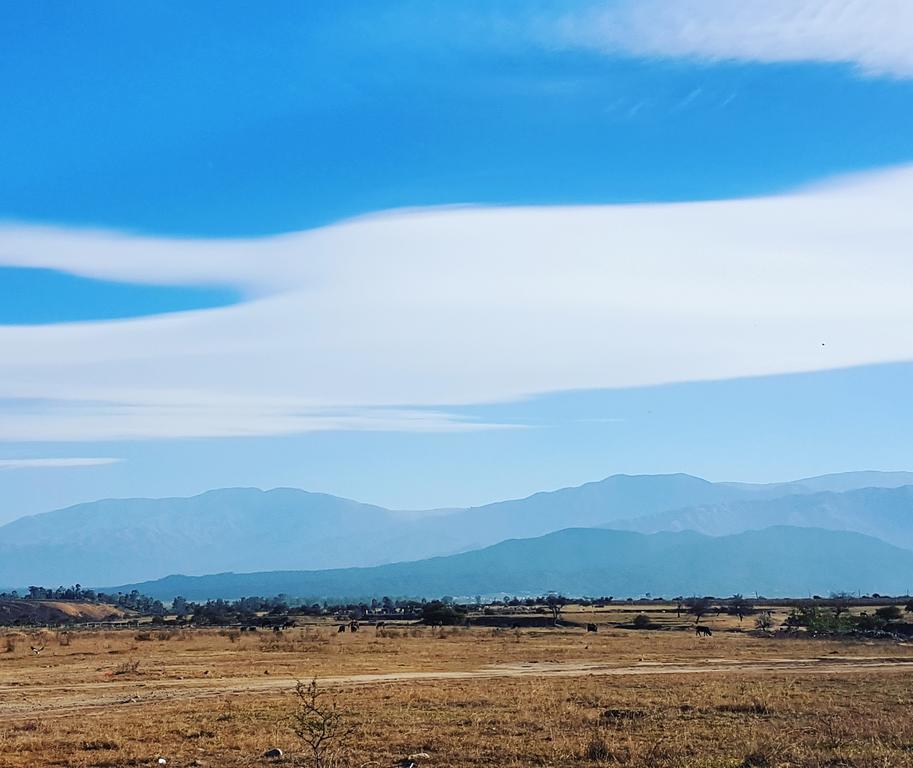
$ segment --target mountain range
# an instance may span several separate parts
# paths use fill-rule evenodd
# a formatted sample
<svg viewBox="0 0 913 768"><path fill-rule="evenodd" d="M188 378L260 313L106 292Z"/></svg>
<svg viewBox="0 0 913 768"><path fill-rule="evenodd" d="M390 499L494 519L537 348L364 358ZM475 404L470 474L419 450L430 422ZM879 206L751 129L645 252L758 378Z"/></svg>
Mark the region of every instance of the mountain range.
<svg viewBox="0 0 913 768"><path fill-rule="evenodd" d="M389 596L423 597L491 595L540 595L552 591L573 595L609 595L620 598L654 595L725 595L740 593L777 597L846 591L904 593L913 585L913 553L862 534L780 526L723 537L711 537L692 532L646 534L602 529L569 529L530 539L510 540L482 549L456 555L373 567L316 571L278 571L243 574L219 574L199 577L173 576L161 580L120 586L122 592L133 588L166 601L179 594L191 600L282 594L311 598L366 598Z"/></svg>
<svg viewBox="0 0 913 768"><path fill-rule="evenodd" d="M804 495L797 494L765 499L740 499L716 504L700 505L609 523L608 527L647 533L689 530L715 536L737 533L748 528L757 529L780 525L810 527L863 533L892 543L898 546L913 550L913 484L896 488L862 488L839 492L829 491Z"/></svg>
<svg viewBox="0 0 913 768"><path fill-rule="evenodd" d="M596 482L472 508L406 513L323 494L283 488L266 491L249 488L221 489L188 498L102 500L23 518L0 527L0 584L12 585L81 583L94 585L136 583L174 574L200 575L230 571L319 570L373 566L469 552L510 539L532 538L569 528L612 528L644 533L690 530L712 535L731 534L778 525L814 527L861 533L901 546L913 547L913 473L860 472L817 477L777 484L714 483L688 475L616 475Z"/></svg>

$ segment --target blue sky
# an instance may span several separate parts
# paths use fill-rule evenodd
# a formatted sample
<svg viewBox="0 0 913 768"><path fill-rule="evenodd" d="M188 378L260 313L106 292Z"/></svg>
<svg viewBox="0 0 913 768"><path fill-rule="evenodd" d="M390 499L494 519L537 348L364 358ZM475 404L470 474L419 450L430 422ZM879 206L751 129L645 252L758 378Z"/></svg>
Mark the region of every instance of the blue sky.
<svg viewBox="0 0 913 768"><path fill-rule="evenodd" d="M711 0L649 2L288 4L262 12L234 3L30 3L8 10L0 36L0 77L6 112L0 127L0 409L0 521L71 502L105 496L186 494L221 485L296 485L401 507L465 505L624 472L689 471L716 479L771 480L852 468L911 468L913 460L902 439L912 415L899 401L911 378L902 285L911 272L904 207L913 189L913 57L903 35L912 20L904 3L777 2L745 8Z"/></svg>

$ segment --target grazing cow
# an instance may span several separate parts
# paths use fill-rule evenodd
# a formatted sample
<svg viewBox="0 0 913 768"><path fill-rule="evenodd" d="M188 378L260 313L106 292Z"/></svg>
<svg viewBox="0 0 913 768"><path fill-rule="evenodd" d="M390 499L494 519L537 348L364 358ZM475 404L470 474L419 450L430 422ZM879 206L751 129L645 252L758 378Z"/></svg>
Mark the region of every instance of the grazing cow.
<svg viewBox="0 0 913 768"><path fill-rule="evenodd" d="M352 620L349 624L349 628L350 632L354 633L358 631L359 629L359 622L356 620Z"/></svg>
<svg viewBox="0 0 913 768"><path fill-rule="evenodd" d="M346 624L342 624L338 626L338 633L344 633L346 630Z"/></svg>
<svg viewBox="0 0 913 768"><path fill-rule="evenodd" d="M706 626L698 625L695 629L695 634L699 637L711 637L713 633L711 629Z"/></svg>
<svg viewBox="0 0 913 768"><path fill-rule="evenodd" d="M386 626L386 622L384 621L380 621L375 624L375 629L378 630L385 627Z"/></svg>
<svg viewBox="0 0 913 768"><path fill-rule="evenodd" d="M597 625L593 623L587 623L586 627L586 631L595 633L599 630L598 629Z"/></svg>

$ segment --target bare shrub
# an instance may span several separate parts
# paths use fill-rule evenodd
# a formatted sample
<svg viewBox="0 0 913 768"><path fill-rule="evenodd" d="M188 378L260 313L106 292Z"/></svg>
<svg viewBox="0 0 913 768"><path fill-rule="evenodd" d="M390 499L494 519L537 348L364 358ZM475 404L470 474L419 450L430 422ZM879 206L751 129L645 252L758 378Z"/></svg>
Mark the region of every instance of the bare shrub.
<svg viewBox="0 0 913 768"><path fill-rule="evenodd" d="M739 765L739 768L770 768L773 764L767 750L760 748L756 748L749 752L743 759Z"/></svg>
<svg viewBox="0 0 913 768"><path fill-rule="evenodd" d="M21 732L35 732L41 730L43 725L41 719L34 719L30 720L27 720L19 724L13 726L13 730Z"/></svg>
<svg viewBox="0 0 913 768"><path fill-rule="evenodd" d="M113 674L118 675L135 674L139 672L140 660L131 660L129 661L124 661L114 669Z"/></svg>
<svg viewBox="0 0 913 768"><path fill-rule="evenodd" d="M767 703L760 701L750 701L746 702L728 703L719 705L716 709L721 712L736 714L769 715L774 712Z"/></svg>
<svg viewBox="0 0 913 768"><path fill-rule="evenodd" d="M11 653L15 652L17 645L17 637L14 635L7 635L4 640L5 652L7 653Z"/></svg>
<svg viewBox="0 0 913 768"><path fill-rule="evenodd" d="M120 745L116 742L108 740L93 740L89 741L83 741L81 747L83 751L108 750L115 750L120 748Z"/></svg>
<svg viewBox="0 0 913 768"><path fill-rule="evenodd" d="M600 728L594 728L584 747L583 756L587 761L596 762L605 762L614 757L614 754Z"/></svg>
<svg viewBox="0 0 913 768"><path fill-rule="evenodd" d="M320 690L315 677L308 684L298 681L295 690L298 705L292 717L292 729L308 750L311 765L315 768L330 768L341 764L349 747L348 742L354 731L353 727L346 723L345 714L339 707L335 699L327 697L326 692Z"/></svg>

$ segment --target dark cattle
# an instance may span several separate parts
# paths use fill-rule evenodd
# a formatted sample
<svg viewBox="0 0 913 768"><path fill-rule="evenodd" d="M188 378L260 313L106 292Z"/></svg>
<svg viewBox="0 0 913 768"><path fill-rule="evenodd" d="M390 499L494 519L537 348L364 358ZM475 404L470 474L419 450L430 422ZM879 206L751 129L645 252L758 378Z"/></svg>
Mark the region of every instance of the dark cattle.
<svg viewBox="0 0 913 768"><path fill-rule="evenodd" d="M586 631L595 633L599 630L598 629L597 625L593 623L588 623L586 626Z"/></svg>
<svg viewBox="0 0 913 768"><path fill-rule="evenodd" d="M344 633L346 630L346 624L342 624L338 626L338 633Z"/></svg>
<svg viewBox="0 0 913 768"><path fill-rule="evenodd" d="M273 632L276 633L281 633L282 631L282 626L278 625L276 625L272 627Z"/></svg>
<svg viewBox="0 0 913 768"><path fill-rule="evenodd" d="M352 620L349 624L349 628L350 632L354 633L358 631L359 629L359 622L355 620Z"/></svg>
<svg viewBox="0 0 913 768"><path fill-rule="evenodd" d="M383 621L380 621L375 624L375 628L378 629L384 628L387 624Z"/></svg>
<svg viewBox="0 0 913 768"><path fill-rule="evenodd" d="M695 629L696 636L710 637L713 634L711 629L709 627L698 625Z"/></svg>

